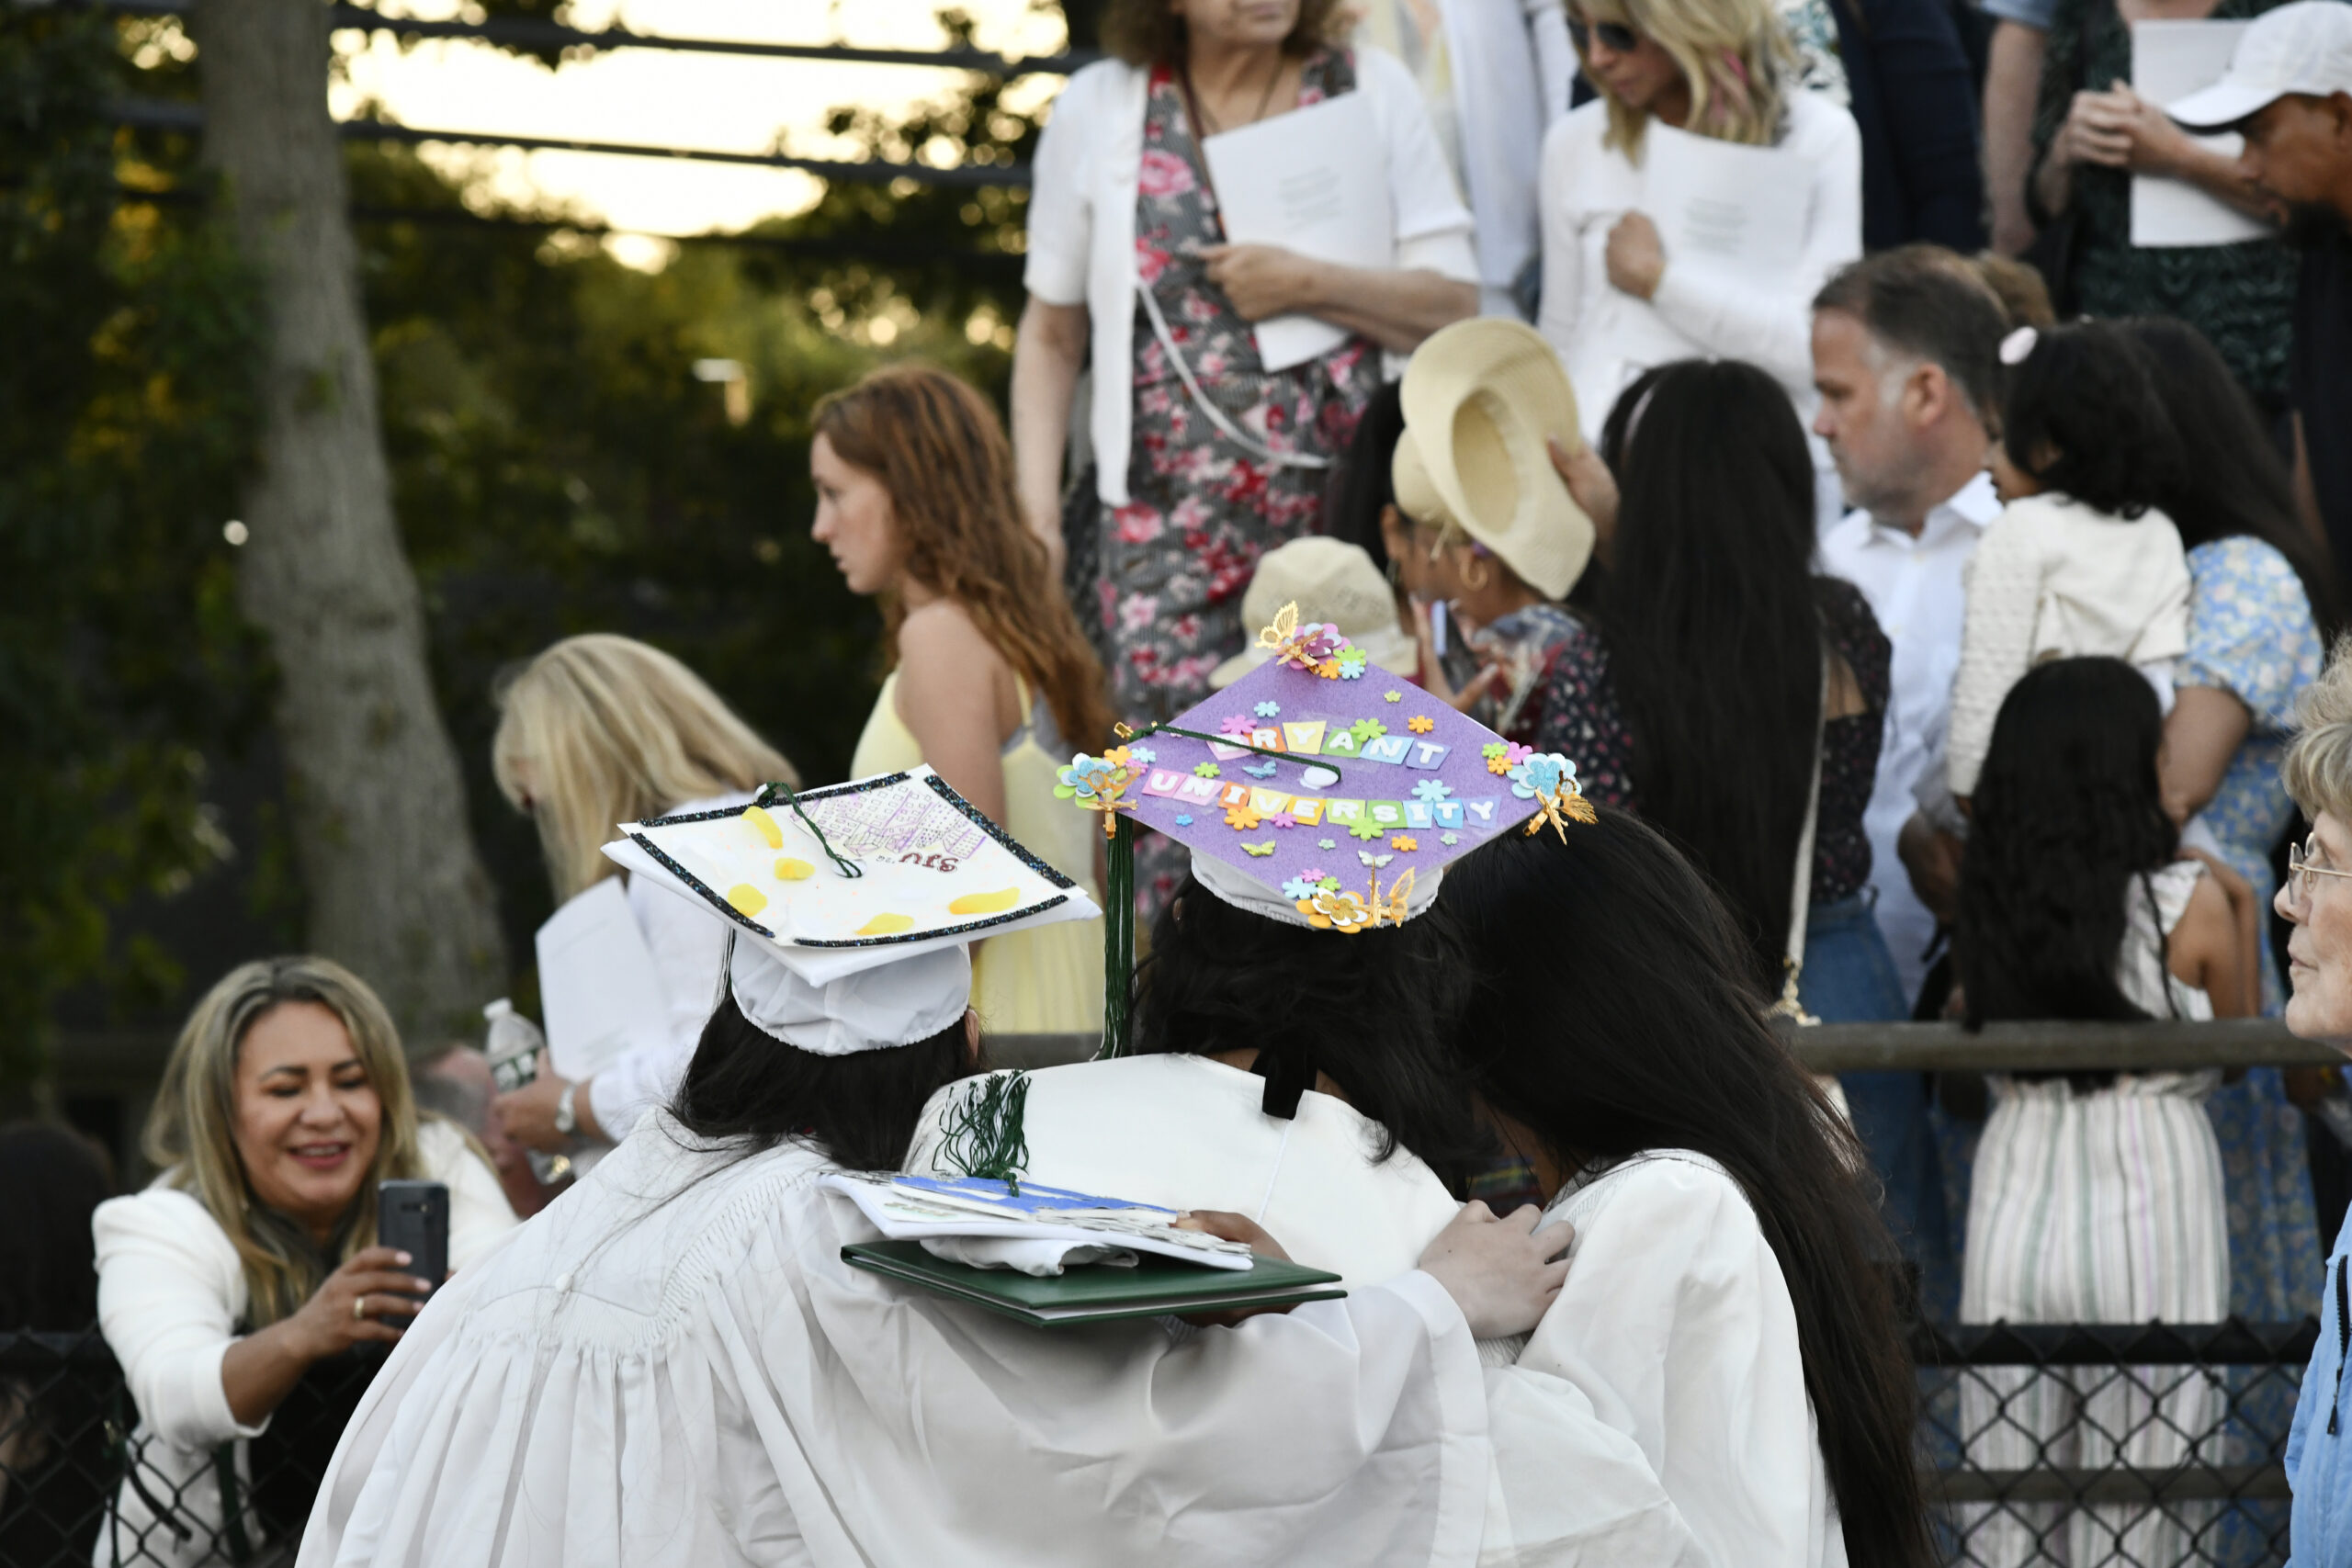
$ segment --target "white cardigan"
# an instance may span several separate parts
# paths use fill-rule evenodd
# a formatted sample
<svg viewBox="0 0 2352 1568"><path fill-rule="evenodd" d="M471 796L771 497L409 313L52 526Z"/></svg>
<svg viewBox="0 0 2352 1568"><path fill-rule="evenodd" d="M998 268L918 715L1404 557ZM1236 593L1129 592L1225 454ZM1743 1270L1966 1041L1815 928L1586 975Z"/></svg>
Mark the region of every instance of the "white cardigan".
<svg viewBox="0 0 2352 1568"><path fill-rule="evenodd" d="M135 1486L124 1485L118 1508L123 1560L178 1564L206 1562L221 1518L219 1488L208 1474L213 1447L237 1438L240 1479L249 1478L244 1441L266 1430L269 1418L247 1427L234 1419L222 1382L221 1364L250 1303L242 1266L232 1239L197 1197L159 1179L146 1190L99 1204L93 1216L100 1329L121 1368L140 1418L131 1440L145 1490L166 1503L179 1491L189 1536L183 1541L153 1516ZM492 1169L473 1152L456 1125L434 1116L421 1122L417 1137L426 1176L450 1188L449 1264L459 1270L476 1260L518 1224ZM113 1562L112 1544L102 1530L93 1562Z"/></svg>
<svg viewBox="0 0 2352 1568"><path fill-rule="evenodd" d="M1136 209L1148 85L1148 71L1108 59L1078 72L1057 100L1035 157L1023 284L1032 296L1055 305L1086 304L1091 315L1092 389L1090 428L1098 467L1098 494L1106 504L1125 505L1132 422ZM1470 247L1471 217L1459 197L1412 76L1398 61L1375 50L1353 51L1358 90L1367 94L1383 134L1399 268L1431 270L1454 280L1477 284L1478 270Z"/></svg>
<svg viewBox="0 0 2352 1568"><path fill-rule="evenodd" d="M1954 678L1948 744L1948 782L1952 795L1973 795L2003 698L2031 666L2053 658L2109 655L2168 677L2168 662L2185 654L2191 581L2177 528L2166 515L2153 509L2133 522L2101 513L2064 495L2052 492L2014 500L1986 528L1962 574L1966 600L1961 660Z"/></svg>
<svg viewBox="0 0 2352 1568"><path fill-rule="evenodd" d="M1620 218L1642 206L1642 173L1622 152L1603 146L1608 125L1605 103L1597 99L1569 113L1544 138L1540 181L1544 274L1539 329L1565 361L1588 439L1596 439L1622 389L1657 362L1658 321L1689 344L1688 355L1744 360L1763 367L1784 386L1806 423L1815 411L1810 344L1811 299L1835 271L1861 254L1861 159L1860 133L1850 114L1815 92L1800 89L1788 94L1787 128L1777 147L1800 157L1813 173L1809 187L1790 196L1805 206L1807 219L1801 266L1779 289L1729 285L1676 266L1671 254L1653 299L1646 302L1618 289L1608 280L1605 260L1607 235Z"/></svg>

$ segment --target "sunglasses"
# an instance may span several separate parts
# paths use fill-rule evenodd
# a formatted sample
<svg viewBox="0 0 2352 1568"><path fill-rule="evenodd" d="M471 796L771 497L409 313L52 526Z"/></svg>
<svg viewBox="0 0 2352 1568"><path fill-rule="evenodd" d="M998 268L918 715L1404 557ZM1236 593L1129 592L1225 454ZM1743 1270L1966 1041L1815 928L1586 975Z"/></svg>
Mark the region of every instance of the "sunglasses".
<svg viewBox="0 0 2352 1568"><path fill-rule="evenodd" d="M1567 28L1573 44L1579 54L1589 54L1591 41L1596 38L1613 53L1630 53L1638 48L1641 37L1633 28L1623 23L1611 22L1589 23L1572 15L1567 22Z"/></svg>

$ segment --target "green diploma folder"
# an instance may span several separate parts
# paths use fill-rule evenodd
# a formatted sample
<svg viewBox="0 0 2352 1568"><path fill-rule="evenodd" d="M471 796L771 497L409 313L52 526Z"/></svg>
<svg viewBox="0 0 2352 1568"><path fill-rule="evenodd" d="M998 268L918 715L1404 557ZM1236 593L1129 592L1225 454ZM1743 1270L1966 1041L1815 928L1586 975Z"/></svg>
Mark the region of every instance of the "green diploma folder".
<svg viewBox="0 0 2352 1568"><path fill-rule="evenodd" d="M1143 1254L1134 1268L1080 1264L1055 1277L1037 1277L1009 1269L984 1269L935 1258L915 1241L885 1241L845 1245L842 1258L859 1268L1042 1327L1141 1317L1286 1305L1344 1296L1336 1274L1261 1257L1247 1270L1209 1269Z"/></svg>

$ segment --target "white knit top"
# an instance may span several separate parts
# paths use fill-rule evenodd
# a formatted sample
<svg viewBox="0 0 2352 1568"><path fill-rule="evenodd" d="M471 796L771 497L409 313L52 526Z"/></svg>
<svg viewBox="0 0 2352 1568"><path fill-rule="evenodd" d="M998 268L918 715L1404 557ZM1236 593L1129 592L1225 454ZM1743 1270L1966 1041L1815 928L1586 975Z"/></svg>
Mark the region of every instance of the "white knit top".
<svg viewBox="0 0 2352 1568"><path fill-rule="evenodd" d="M1957 795L1973 795L2000 705L2011 687L2034 665L2053 658L2109 655L2145 668L2176 659L2186 651L2189 577L2178 535L2170 519L2156 510L2128 521L2092 509L2062 494L2052 492L2014 501L1986 527L1963 576L1966 599L1961 660L1954 679L1948 750L1950 788Z"/></svg>

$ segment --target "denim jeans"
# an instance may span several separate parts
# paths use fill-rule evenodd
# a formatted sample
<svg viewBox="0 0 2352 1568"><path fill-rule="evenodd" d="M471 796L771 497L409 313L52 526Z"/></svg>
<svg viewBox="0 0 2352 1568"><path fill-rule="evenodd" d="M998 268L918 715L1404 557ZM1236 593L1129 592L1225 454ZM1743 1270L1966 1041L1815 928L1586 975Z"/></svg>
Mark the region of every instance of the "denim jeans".
<svg viewBox="0 0 2352 1568"><path fill-rule="evenodd" d="M1928 1079L1917 1072L1871 1071L1839 1075L1856 1130L1884 1189L1882 1213L1906 1258L1921 1268L1923 1308L1930 1316L1949 1316L1957 1292L1956 1258L1938 1156L1928 1120ZM1826 1022L1907 1021L1911 1008L1866 896L1859 895L1810 909L1799 996L1806 1010Z"/></svg>

